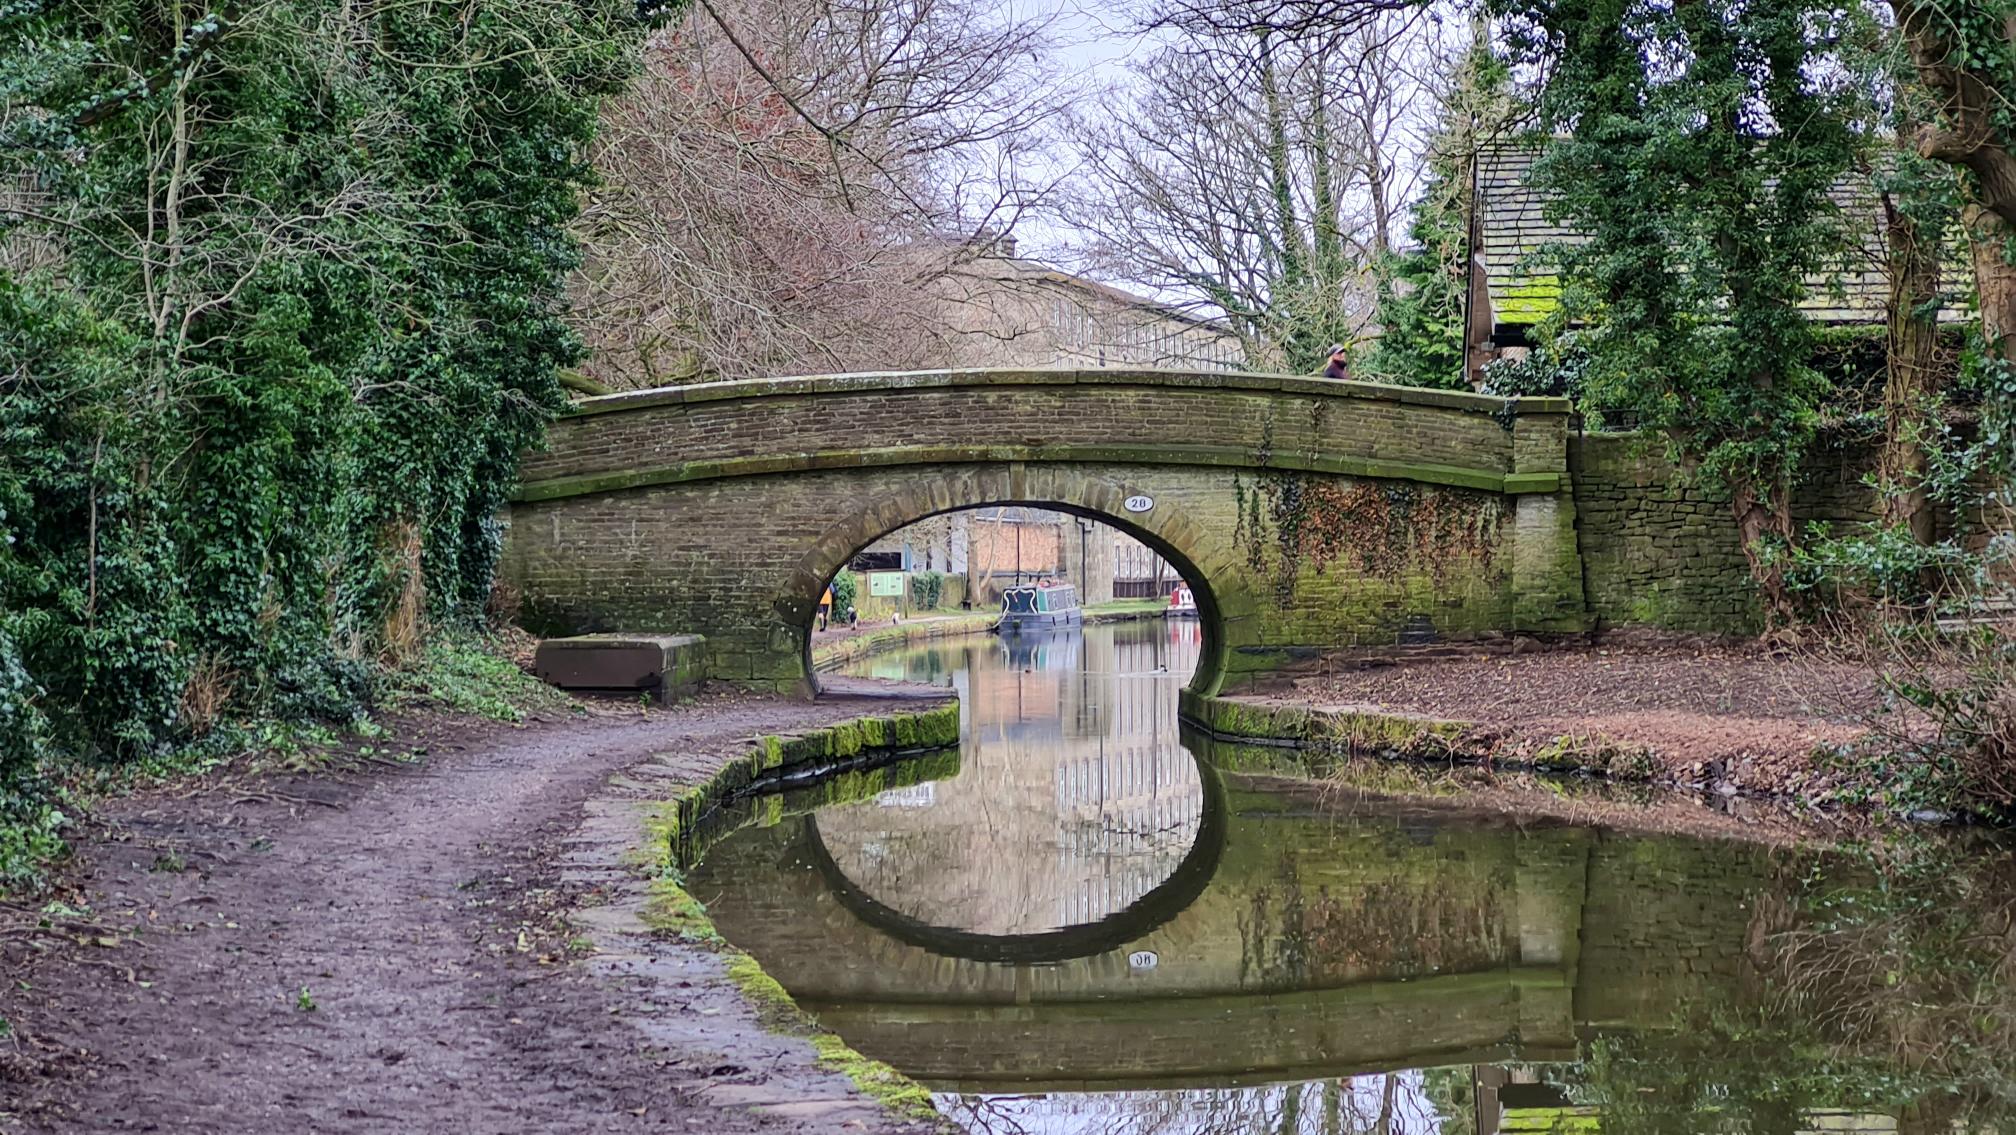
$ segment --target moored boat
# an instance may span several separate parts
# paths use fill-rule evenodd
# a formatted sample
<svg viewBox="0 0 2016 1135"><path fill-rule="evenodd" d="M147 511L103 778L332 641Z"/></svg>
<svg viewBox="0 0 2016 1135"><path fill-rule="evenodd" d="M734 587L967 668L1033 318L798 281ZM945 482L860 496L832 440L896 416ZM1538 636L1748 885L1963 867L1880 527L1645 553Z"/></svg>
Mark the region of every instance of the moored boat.
<svg viewBox="0 0 2016 1135"><path fill-rule="evenodd" d="M1193 593L1187 583L1177 583L1171 591L1165 613L1165 618L1197 618L1198 612Z"/></svg>
<svg viewBox="0 0 2016 1135"><path fill-rule="evenodd" d="M1029 630L1076 626L1082 624L1082 613L1074 586L1067 584L1007 588L1003 593L1003 609L997 629L1000 634L1014 634Z"/></svg>

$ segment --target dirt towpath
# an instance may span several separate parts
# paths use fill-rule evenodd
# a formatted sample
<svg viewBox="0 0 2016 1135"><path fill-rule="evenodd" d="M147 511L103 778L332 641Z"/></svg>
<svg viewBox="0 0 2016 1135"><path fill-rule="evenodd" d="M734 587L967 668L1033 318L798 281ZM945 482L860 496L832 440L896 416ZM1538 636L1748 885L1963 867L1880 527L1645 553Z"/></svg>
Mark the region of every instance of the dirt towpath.
<svg viewBox="0 0 2016 1135"><path fill-rule="evenodd" d="M617 863L626 847L581 847L581 839L634 840L636 826L593 825L612 793L701 781L756 736L907 708L854 687L809 703L737 698L634 717L508 727L436 725L418 766L265 780L181 796L158 793L114 802L81 848L76 874L99 931L80 921L73 933L117 946L54 944L45 936L0 940L0 1011L14 1027L0 1043L0 1132L476 1133L912 1131L853 1094L846 1080L818 1068L806 1041L764 1033L705 947L644 939L619 958L591 957L591 939L568 915L602 903L595 877L568 862ZM617 775L647 762L658 778L646 787ZM800 1101L759 1111L749 1103Z"/></svg>

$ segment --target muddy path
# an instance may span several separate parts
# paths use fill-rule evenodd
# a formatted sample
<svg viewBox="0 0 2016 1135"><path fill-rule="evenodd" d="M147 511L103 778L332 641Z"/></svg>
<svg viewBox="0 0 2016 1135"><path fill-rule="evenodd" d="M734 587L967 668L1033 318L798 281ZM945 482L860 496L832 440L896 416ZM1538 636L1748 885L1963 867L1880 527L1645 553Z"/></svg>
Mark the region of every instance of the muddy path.
<svg viewBox="0 0 2016 1135"><path fill-rule="evenodd" d="M14 1034L0 1040L0 1131L568 1133L654 1131L901 1131L914 1129L855 1097L845 1081L816 1067L808 1043L765 1033L702 947L646 938L621 959L601 958L574 915L603 901L597 889L618 876L636 827L593 823L610 799L703 780L756 736L905 708L857 689L831 691L815 704L735 697L644 715L524 727L433 723L421 764L226 784L194 794L146 794L107 805L73 870L90 915L60 941L44 936L0 942L0 1008ZM620 774L648 763L656 782L641 786ZM804 1100L765 1111L749 1102ZM601 862L601 875L567 864Z"/></svg>

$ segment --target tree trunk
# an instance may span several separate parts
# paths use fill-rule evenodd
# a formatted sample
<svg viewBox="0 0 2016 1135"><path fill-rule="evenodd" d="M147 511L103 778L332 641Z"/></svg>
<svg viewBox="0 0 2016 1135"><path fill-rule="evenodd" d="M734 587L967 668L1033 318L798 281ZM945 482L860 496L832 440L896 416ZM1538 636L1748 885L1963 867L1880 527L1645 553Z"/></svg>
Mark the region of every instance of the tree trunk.
<svg viewBox="0 0 2016 1135"><path fill-rule="evenodd" d="M1920 155L1963 167L1972 175L1969 195L1980 207L1998 215L2005 225L2016 225L2016 154L2012 154L1997 120L2004 114L2006 76L1998 73L1995 53L1956 52L1948 19L1929 0L1891 0L1891 5L1920 82L1938 103L1943 123L1921 125L1915 141ZM2016 12L2003 16L2003 50L2016 49Z"/></svg>
<svg viewBox="0 0 2016 1135"><path fill-rule="evenodd" d="M1972 204L1963 209L1962 219L1969 236L1972 260L1979 294L1983 336L1989 351L2002 359L2016 363L2016 267L2008 263L2004 252L2016 230L2008 219L1982 205Z"/></svg>
<svg viewBox="0 0 2016 1135"><path fill-rule="evenodd" d="M1785 576L1784 554L1792 548L1795 534L1790 511L1790 488L1784 485L1759 486L1746 483L1731 486L1732 504L1748 566L1764 602L1767 629L1776 629L1792 621L1796 610Z"/></svg>
<svg viewBox="0 0 2016 1135"><path fill-rule="evenodd" d="M1883 199L1889 272L1885 400L1886 426L1878 473L1884 486L1881 519L1886 526L1904 526L1919 543L1930 543L1935 537L1935 516L1929 502L1925 480L1929 465L1928 446L1939 388L1937 315L1926 307L1939 295L1941 246L1937 233L1927 233L1886 194Z"/></svg>
<svg viewBox="0 0 2016 1135"><path fill-rule="evenodd" d="M2003 253L2016 229L2016 154L2011 154L2009 133L2000 120L2008 101L2003 87L2010 80L1998 69L2007 52L2016 51L2016 12L2004 16L2002 52L1960 56L1947 36L1948 24L1927 0L1890 0L1920 83L1937 103L1940 123L1919 125L1915 144L1922 157L1946 162L1967 173L1965 191L1969 202L1961 216L1968 233L1981 303L1983 333L1992 353L2016 362L2016 268L2006 263Z"/></svg>

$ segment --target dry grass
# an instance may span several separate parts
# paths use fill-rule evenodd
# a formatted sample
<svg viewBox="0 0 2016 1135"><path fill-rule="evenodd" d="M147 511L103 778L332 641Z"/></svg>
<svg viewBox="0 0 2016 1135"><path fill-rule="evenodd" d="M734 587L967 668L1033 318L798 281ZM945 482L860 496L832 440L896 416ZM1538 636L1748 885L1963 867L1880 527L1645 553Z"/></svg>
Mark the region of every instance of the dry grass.
<svg viewBox="0 0 2016 1135"><path fill-rule="evenodd" d="M388 523L381 536L380 543L387 583L394 598L388 603L380 630L379 641L382 660L393 667L405 666L419 656L427 638L425 574L422 561L423 539L418 523L409 518Z"/></svg>
<svg viewBox="0 0 2016 1135"><path fill-rule="evenodd" d="M179 697L178 712L180 719L193 736L200 738L210 734L221 719L234 694L238 675L216 652L200 655L192 668Z"/></svg>
<svg viewBox="0 0 2016 1135"><path fill-rule="evenodd" d="M1768 935L1768 948L1784 1008L1821 1025L1845 1053L1878 1058L1918 1071L1957 1078L2016 1075L2016 897L2016 868L2005 855L1990 853L1959 869L1944 854L1916 862L1878 865L1879 883L1824 896L1800 917L1786 917Z"/></svg>
<svg viewBox="0 0 2016 1135"><path fill-rule="evenodd" d="M1995 622L1945 627L1924 613L1870 608L1836 620L1827 639L1803 652L1823 666L1848 660L1867 668L1880 698L1873 704L1850 708L1864 729L1860 740L1841 758L1841 770L1860 791L1894 806L1956 808L1994 813L2016 808L2016 627Z"/></svg>

